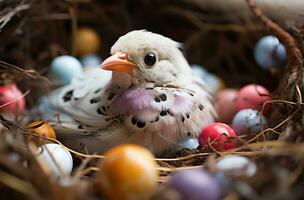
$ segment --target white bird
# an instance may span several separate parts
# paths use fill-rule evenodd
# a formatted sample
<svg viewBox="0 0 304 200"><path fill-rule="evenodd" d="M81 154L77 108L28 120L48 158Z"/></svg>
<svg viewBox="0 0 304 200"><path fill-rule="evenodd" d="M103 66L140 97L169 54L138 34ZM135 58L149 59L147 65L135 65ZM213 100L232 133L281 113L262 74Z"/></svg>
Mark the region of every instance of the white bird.
<svg viewBox="0 0 304 200"><path fill-rule="evenodd" d="M135 143L145 146L158 155L172 149L182 139L187 136L197 137L200 132L205 126L214 121L215 114L212 103L212 98L207 91L203 82L194 76L189 65L179 49L180 44L164 36L143 30L135 30L119 38L111 49L112 56L106 59L101 65L101 69L97 69L74 80L68 85L55 91L49 96L42 99L39 109L43 116L48 118L50 123L54 126L58 136L66 145L79 150L86 150L90 152L103 152L113 146L123 143Z"/></svg>

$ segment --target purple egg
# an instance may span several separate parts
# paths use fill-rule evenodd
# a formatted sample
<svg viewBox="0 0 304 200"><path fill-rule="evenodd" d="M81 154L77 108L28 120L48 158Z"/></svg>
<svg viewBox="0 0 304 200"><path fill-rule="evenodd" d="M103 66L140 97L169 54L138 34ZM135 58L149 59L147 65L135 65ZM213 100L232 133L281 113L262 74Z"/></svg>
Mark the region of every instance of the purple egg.
<svg viewBox="0 0 304 200"><path fill-rule="evenodd" d="M221 187L216 178L205 170L201 168L197 169L191 169L176 171L171 177L168 183L169 187L176 190L180 194L184 200L216 200L220 199L221 195Z"/></svg>

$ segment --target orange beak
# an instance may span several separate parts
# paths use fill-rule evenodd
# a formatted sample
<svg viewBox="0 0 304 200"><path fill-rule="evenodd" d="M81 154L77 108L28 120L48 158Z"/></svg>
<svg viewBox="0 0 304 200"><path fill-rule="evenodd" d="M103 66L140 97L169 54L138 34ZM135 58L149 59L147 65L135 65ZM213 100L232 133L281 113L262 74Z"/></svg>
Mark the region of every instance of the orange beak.
<svg viewBox="0 0 304 200"><path fill-rule="evenodd" d="M100 67L105 70L108 70L116 72L122 72L130 74L132 73L134 68L136 65L132 62L128 60L127 54L120 52L118 52L116 53L105 60L101 63Z"/></svg>

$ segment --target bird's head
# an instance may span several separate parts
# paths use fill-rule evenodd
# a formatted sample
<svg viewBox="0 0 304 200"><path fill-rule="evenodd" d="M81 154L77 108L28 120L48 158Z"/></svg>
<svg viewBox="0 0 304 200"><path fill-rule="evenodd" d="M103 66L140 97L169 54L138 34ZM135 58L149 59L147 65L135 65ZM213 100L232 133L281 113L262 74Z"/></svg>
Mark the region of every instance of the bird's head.
<svg viewBox="0 0 304 200"><path fill-rule="evenodd" d="M189 65L179 49L180 44L164 36L143 30L137 30L128 33L118 39L111 49L112 56L108 58L101 64L101 69L110 70L114 72L114 75L123 73L125 75L129 78L131 83L135 85L140 84L147 85L145 84L162 85L173 83L183 75L191 74L191 70Z"/></svg>

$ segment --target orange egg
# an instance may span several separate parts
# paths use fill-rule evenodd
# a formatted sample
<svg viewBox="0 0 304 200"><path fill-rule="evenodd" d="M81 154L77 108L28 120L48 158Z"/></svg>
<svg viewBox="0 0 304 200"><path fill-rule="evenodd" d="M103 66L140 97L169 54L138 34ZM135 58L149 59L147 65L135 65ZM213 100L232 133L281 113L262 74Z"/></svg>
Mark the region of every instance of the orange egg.
<svg viewBox="0 0 304 200"><path fill-rule="evenodd" d="M27 130L30 131L34 132L40 135L45 137L50 138L56 139L56 135L54 130L50 125L43 121L34 121L27 126ZM32 137L29 139L33 139L33 137ZM36 140L37 142L37 139L35 136Z"/></svg>
<svg viewBox="0 0 304 200"><path fill-rule="evenodd" d="M98 174L99 183L101 187L101 190L106 197L111 200L132 200L143 199L141 200L149 199L154 190L157 185L158 173L156 167L156 163L153 156L150 151L140 146L132 144L124 144L113 148L108 151L105 156L100 165L100 171Z"/></svg>
<svg viewBox="0 0 304 200"><path fill-rule="evenodd" d="M98 35L95 31L90 28L82 27L84 28L80 28L76 33L75 38L75 44L76 52L78 56L82 56L90 54L93 54L97 52L100 46L100 39Z"/></svg>

